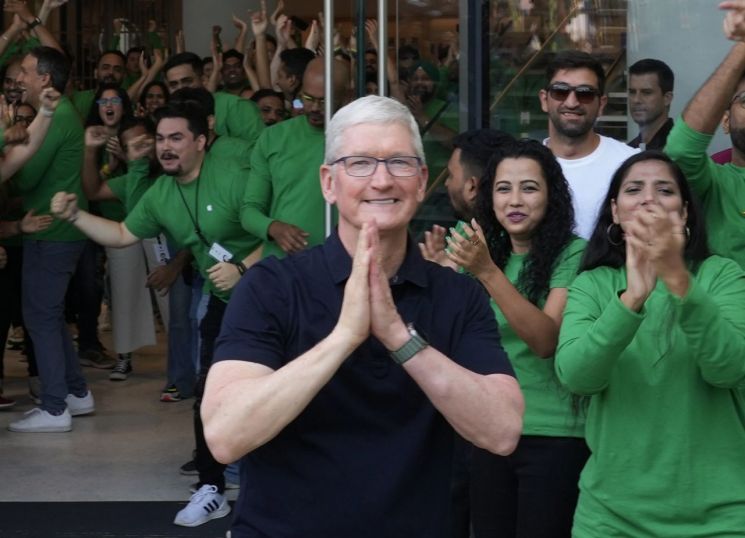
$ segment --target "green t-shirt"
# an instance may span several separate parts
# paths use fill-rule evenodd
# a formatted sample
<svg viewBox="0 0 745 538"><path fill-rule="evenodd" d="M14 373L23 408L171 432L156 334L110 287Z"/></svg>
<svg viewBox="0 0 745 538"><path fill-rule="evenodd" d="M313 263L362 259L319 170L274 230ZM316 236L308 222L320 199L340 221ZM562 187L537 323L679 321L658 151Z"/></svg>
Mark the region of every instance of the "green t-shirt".
<svg viewBox="0 0 745 538"><path fill-rule="evenodd" d="M222 91L214 92L215 108L215 133L221 136L226 135L242 139L249 143L249 148L253 147L264 128L264 124L258 107L253 101L241 99L237 96Z"/></svg>
<svg viewBox="0 0 745 538"><path fill-rule="evenodd" d="M40 41L37 37L33 36L28 39L20 42L17 41L10 44L0 56L0 65L5 66L12 57L19 56L23 56L36 47L41 45Z"/></svg>
<svg viewBox="0 0 745 538"><path fill-rule="evenodd" d="M216 138L210 146L208 152L219 162L233 161L240 167L248 170L250 167L251 151L253 146L243 139L224 135Z"/></svg>
<svg viewBox="0 0 745 538"><path fill-rule="evenodd" d="M707 152L708 147L713 135L700 133L690 128L680 117L675 123L668 137L664 151L679 165L688 179L690 185L701 201L706 220L709 245L713 253L734 259L741 267L745 269L745 169L730 163L720 165L711 160Z"/></svg>
<svg viewBox="0 0 745 538"><path fill-rule="evenodd" d="M64 191L78 195L78 204L81 209L87 209L88 205L83 193L80 173L82 165L84 146L84 131L79 117L70 100L63 96L56 110L47 134L39 150L15 175L12 180L17 191L22 197L24 210L34 209L37 215L45 215L50 213L50 201L57 192ZM57 220L46 230L25 236L30 239L53 241L76 241L85 239L84 235L67 221Z"/></svg>
<svg viewBox="0 0 745 538"><path fill-rule="evenodd" d="M573 404L572 395L561 386L554 372L554 358L547 359L539 357L533 353L525 342L512 329L493 299L491 303L500 328L502 344L507 353L521 386L526 405L523 423L523 434L528 435L579 437L584 437L584 417L572 410ZM564 250L557 261L550 280L549 288L568 288L576 276L586 243L583 239L574 239ZM526 255L512 253L504 269L504 274L511 283L517 283ZM539 308L544 307L545 299L538 304Z"/></svg>
<svg viewBox="0 0 745 538"><path fill-rule="evenodd" d="M188 248L192 253L198 268L205 280L205 289L224 301L229 298L230 292L218 291L208 277L207 270L218 262L208 254L212 245L217 243L233 255L233 260L242 260L259 246L261 240L245 232L241 225L240 210L246 183L246 170L216 160L208 153L205 157L198 179L186 185L180 185L173 177L162 175L144 194L125 220L126 227L134 235L141 238L155 237L163 231L181 248ZM196 232L197 222L202 234L202 239Z"/></svg>
<svg viewBox="0 0 745 538"><path fill-rule="evenodd" d="M573 538L621 536L627 537L740 536L745 528L745 404L743 389L745 382L745 280L742 270L731 260L713 255L700 265L684 298L674 297L660 281L639 313L626 309L618 296L626 287L626 270L603 267L579 274L570 288L555 361L558 378L573 392L591 395L586 420L586 440L592 453L581 475L579 503L574 518Z"/></svg>
<svg viewBox="0 0 745 538"><path fill-rule="evenodd" d="M263 256L275 255L282 258L286 253L273 241L269 240L267 234L269 225L276 220L298 226L310 234L307 240L310 246L322 244L325 233L324 219L325 213L325 202L320 188L319 170L324 158L325 139L323 130L310 125L303 115L276 124L262 133L252 152L250 172L241 217L244 228L252 234L264 240Z"/></svg>
<svg viewBox="0 0 745 538"><path fill-rule="evenodd" d="M88 90L82 90L73 92L71 96L71 100L82 121L85 122L87 118L91 108L93 105L96 91L92 89Z"/></svg>
<svg viewBox="0 0 745 538"><path fill-rule="evenodd" d="M144 194L154 182L149 176L150 167L148 158L143 158L135 161L128 162L128 168L125 174L110 179L107 184L112 191L123 205L125 209L126 214L130 213Z"/></svg>

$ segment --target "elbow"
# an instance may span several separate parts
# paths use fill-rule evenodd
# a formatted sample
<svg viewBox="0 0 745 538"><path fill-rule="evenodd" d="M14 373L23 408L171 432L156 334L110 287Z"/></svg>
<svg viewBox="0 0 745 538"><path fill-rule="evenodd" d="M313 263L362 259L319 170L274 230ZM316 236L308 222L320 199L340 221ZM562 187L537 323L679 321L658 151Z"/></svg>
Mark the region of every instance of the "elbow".
<svg viewBox="0 0 745 538"><path fill-rule="evenodd" d="M259 446L260 443L245 445L245 438L239 436L238 432L217 426L208 421L204 421L204 434L207 445L215 460L222 464L226 465L236 461Z"/></svg>
<svg viewBox="0 0 745 538"><path fill-rule="evenodd" d="M537 346L532 350L535 355L542 359L549 359L554 357L556 350L556 343L555 341L552 343L548 343Z"/></svg>
<svg viewBox="0 0 745 538"><path fill-rule="evenodd" d="M522 434L523 424L523 418L525 406L523 395L515 382L515 389L510 396L505 410L502 411L498 426L488 429L492 433L485 432L477 434L476 439L473 440L473 444L497 455L504 456L510 455L516 449Z"/></svg>

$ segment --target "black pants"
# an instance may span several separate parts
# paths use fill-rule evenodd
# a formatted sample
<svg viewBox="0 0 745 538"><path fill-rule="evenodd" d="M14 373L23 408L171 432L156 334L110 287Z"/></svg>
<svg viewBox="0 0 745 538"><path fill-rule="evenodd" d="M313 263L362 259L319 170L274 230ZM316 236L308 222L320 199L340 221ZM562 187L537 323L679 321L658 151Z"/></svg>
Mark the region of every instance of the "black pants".
<svg viewBox="0 0 745 538"><path fill-rule="evenodd" d="M91 240L86 240L86 244L81 254L74 274L69 284L66 299L68 321L76 321L78 330L78 348L79 352L91 350L102 350L102 346L98 338L98 318L100 314L103 295L104 249Z"/></svg>
<svg viewBox="0 0 745 538"><path fill-rule="evenodd" d="M8 257L7 265L0 272L0 302L4 305L0 309L0 380L4 379L4 356L8 332L12 324L22 325L21 291L22 269L23 255L21 246L4 246ZM28 363L28 372L30 376L39 376L32 343L28 331L24 331L24 348Z"/></svg>
<svg viewBox="0 0 745 538"><path fill-rule="evenodd" d="M223 493L225 488L224 473L226 466L216 461L208 448L204 435L204 429L200 413L201 404L207 375L212 362L215 341L218 336L226 307L226 303L210 295L206 313L200 324L201 345L200 354L200 370L197 385L195 391L194 418L194 429L196 445L195 465L199 474L199 488L206 483L217 487L219 493Z"/></svg>
<svg viewBox="0 0 745 538"><path fill-rule="evenodd" d="M471 494L471 513L474 538L570 538L574 511L577 503L579 475L589 455L584 439L559 437L523 436L513 454L505 457L497 456L481 449L474 448L472 455Z"/></svg>

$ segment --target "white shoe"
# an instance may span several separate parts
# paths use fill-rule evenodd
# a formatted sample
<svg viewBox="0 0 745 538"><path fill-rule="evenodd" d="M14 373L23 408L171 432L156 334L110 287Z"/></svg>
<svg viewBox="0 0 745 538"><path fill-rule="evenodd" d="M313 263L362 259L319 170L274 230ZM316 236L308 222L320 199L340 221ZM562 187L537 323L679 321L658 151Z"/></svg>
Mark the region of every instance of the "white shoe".
<svg viewBox="0 0 745 538"><path fill-rule="evenodd" d="M23 418L9 424L8 429L13 432L36 433L51 433L68 432L72 430L71 416L67 408L61 415L55 416L46 411L39 408L35 408L23 414Z"/></svg>
<svg viewBox="0 0 745 538"><path fill-rule="evenodd" d="M224 495L218 493L215 485L203 485L197 492L192 495L188 505L177 513L173 524L189 527L195 527L203 524L210 520L223 517L230 513L231 508Z"/></svg>
<svg viewBox="0 0 745 538"><path fill-rule="evenodd" d="M90 414L95 411L95 406L94 399L90 390L89 390L84 397L78 397L69 393L65 399L65 403L67 404L69 412L71 416L78 416Z"/></svg>

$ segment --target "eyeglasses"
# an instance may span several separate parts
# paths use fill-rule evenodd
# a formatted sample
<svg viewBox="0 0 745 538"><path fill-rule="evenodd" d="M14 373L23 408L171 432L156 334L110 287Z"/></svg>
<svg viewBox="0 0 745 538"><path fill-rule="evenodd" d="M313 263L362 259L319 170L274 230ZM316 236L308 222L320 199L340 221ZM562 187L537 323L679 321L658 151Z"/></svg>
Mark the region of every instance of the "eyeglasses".
<svg viewBox="0 0 745 538"><path fill-rule="evenodd" d="M14 118L14 123L22 123L27 126L33 121L35 116L33 115L27 115L29 116L21 115L16 115Z"/></svg>
<svg viewBox="0 0 745 538"><path fill-rule="evenodd" d="M346 173L351 176L356 177L368 177L373 175L377 169L379 163L384 163L389 174L395 177L411 177L416 175L420 171L421 160L419 157L411 156L398 156L385 159L379 159L374 157L362 156L345 156L334 161L329 165L335 165L342 161Z"/></svg>
<svg viewBox="0 0 745 538"><path fill-rule="evenodd" d="M314 97L302 92L301 94L301 98L311 104L315 104L319 106L319 107L323 107L325 104L325 97Z"/></svg>
<svg viewBox="0 0 745 538"><path fill-rule="evenodd" d="M569 97L570 93L574 92L578 102L582 104L588 104L594 101L595 98L601 95L601 93L598 89L588 85L573 86L563 83L556 83L548 86L547 90L550 97L555 100L563 102Z"/></svg>
<svg viewBox="0 0 745 538"><path fill-rule="evenodd" d="M112 97L110 98L101 98L97 100L96 99L96 104L100 106L105 106L109 105L109 104L114 106L121 105L123 100L119 97Z"/></svg>
<svg viewBox="0 0 745 538"><path fill-rule="evenodd" d="M734 96L730 103L730 106L736 102L738 102L741 107L745 109L745 91L743 91Z"/></svg>

